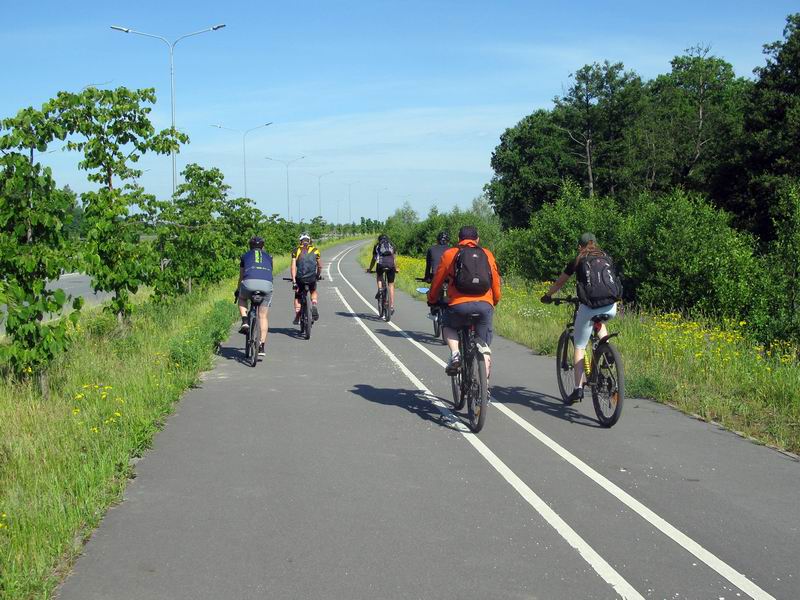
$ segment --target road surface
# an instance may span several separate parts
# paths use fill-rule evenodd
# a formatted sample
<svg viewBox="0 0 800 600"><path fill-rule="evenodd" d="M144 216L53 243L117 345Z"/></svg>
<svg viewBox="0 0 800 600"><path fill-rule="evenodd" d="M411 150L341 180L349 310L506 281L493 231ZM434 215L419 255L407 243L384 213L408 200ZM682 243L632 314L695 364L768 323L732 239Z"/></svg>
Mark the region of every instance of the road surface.
<svg viewBox="0 0 800 600"><path fill-rule="evenodd" d="M357 263L355 244L328 249L329 274L320 285L320 317L310 341L299 340L291 323L291 289L281 281L276 287L266 360L255 369L242 365L242 336L234 333L222 346L220 358L197 389L189 390L143 460L120 505L110 510L58 594L62 600L115 599L387 598L674 599L800 598L800 465L795 459L648 400L630 400L614 429L599 428L589 401L567 408L559 401L552 358L533 356L528 349L496 336L493 346L492 403L484 430L477 436L464 432L465 415L449 413L450 385L441 368L447 349L432 337L425 305L398 293L397 312L391 324L377 320L373 307L374 281Z"/></svg>

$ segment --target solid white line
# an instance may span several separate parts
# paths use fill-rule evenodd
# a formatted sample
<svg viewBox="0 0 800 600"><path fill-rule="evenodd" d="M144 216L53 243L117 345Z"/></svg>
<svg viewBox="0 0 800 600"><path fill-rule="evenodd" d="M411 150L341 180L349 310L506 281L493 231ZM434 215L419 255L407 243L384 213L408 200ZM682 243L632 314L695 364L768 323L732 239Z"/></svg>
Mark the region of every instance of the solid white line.
<svg viewBox="0 0 800 600"><path fill-rule="evenodd" d="M334 256L329 262L326 268L327 275L327 279L329 282L333 282L333 278L330 271L332 263L335 261L347 250L342 250Z"/></svg>
<svg viewBox="0 0 800 600"><path fill-rule="evenodd" d="M406 366L367 326L356 314L344 297L338 287L333 287L347 310L377 346L383 351L411 382L430 402L436 406L443 416L487 461L556 531L623 599L644 600L642 596L606 561L500 459L476 436L469 433L468 429L453 414Z"/></svg>
<svg viewBox="0 0 800 600"><path fill-rule="evenodd" d="M493 399L491 404L539 441L604 489L665 535L755 600L777 600L773 596L688 536L584 462L504 404ZM389 324L439 365L445 366L445 362L413 339L393 323ZM337 264L340 276L368 306L373 307L354 287L342 273L340 268L341 262L352 248L342 254Z"/></svg>

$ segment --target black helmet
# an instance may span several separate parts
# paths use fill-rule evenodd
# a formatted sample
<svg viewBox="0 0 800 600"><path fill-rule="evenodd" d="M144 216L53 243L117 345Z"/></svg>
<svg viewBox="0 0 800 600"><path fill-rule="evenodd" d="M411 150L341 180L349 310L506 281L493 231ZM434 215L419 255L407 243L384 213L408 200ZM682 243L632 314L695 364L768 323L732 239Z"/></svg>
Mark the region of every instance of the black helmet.
<svg viewBox="0 0 800 600"><path fill-rule="evenodd" d="M389 236L387 234L383 233L379 235L378 241L380 242L385 240L389 240Z"/></svg>
<svg viewBox="0 0 800 600"><path fill-rule="evenodd" d="M443 232L440 232L437 238L438 244L443 245L448 245L449 243L449 234L445 231L441 231Z"/></svg>
<svg viewBox="0 0 800 600"><path fill-rule="evenodd" d="M262 237L258 236L253 236L249 241L249 245L250 249L263 249L265 241Z"/></svg>

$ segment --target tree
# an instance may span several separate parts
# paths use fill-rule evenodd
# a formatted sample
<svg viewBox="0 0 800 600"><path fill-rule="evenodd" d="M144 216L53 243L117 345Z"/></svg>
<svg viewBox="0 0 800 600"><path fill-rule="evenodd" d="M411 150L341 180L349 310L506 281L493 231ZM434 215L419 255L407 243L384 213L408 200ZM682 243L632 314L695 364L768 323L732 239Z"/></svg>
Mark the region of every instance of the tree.
<svg viewBox="0 0 800 600"><path fill-rule="evenodd" d="M138 184L124 183L141 175L133 166L148 150L162 155L178 150L180 144L189 141L186 135L173 130L156 132L148 116L156 99L153 89L133 90L121 87L113 90L87 88L79 94L60 92L55 101L63 121L76 137L68 142L67 148L84 153L79 167L89 173L87 179L102 186L97 190L82 194L86 219L89 225L86 242L88 271L92 275L95 291L110 291L114 294L109 307L121 319L130 313L130 297L148 278L153 266L149 256L149 247L140 243L141 220L130 215L133 208L145 206L154 199L146 195ZM123 186L115 186L115 177Z"/></svg>
<svg viewBox="0 0 800 600"><path fill-rule="evenodd" d="M44 152L54 139L63 139L67 132L55 118L48 103L40 110L29 108L22 110L14 117L3 120L1 124L6 133L0 137L0 271L2 275L4 300L7 304L6 330L12 344L0 347L7 364L19 374L38 374L43 394L47 397L48 391L43 369L52 358L68 345L69 324L77 319L78 313L73 313L68 320L53 320L45 323L46 316L59 316L68 298L62 289L47 289L47 281L57 279L70 262L65 225L68 221L71 204L70 195L56 187L50 170L34 160L34 151ZM72 306L80 310L81 300L77 299Z"/></svg>
<svg viewBox="0 0 800 600"><path fill-rule="evenodd" d="M772 225L773 212L780 189L792 180L800 177L800 163L797 159L800 154L800 12L787 16L784 39L765 45L766 65L755 70L757 79L750 96L745 123L745 130L748 135L746 165L750 176L749 197L743 203L748 225L764 239L774 239L775 231Z"/></svg>

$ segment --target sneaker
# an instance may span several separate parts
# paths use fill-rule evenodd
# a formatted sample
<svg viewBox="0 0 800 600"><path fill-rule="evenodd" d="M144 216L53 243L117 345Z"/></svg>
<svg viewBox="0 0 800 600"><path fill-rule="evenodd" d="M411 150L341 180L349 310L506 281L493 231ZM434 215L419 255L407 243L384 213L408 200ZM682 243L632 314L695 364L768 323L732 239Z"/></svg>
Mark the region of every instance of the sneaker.
<svg viewBox="0 0 800 600"><path fill-rule="evenodd" d="M242 322L241 327L240 325L239 333L244 334L246 335L249 331L249 324L245 321L246 322Z"/></svg>
<svg viewBox="0 0 800 600"><path fill-rule="evenodd" d="M578 402L582 401L584 395L584 391L582 387L577 388L571 393L568 398L570 402Z"/></svg>
<svg viewBox="0 0 800 600"><path fill-rule="evenodd" d="M395 311L395 309L396 308L392 307L390 309L390 314L393 315L394 315Z"/></svg>
<svg viewBox="0 0 800 600"><path fill-rule="evenodd" d="M317 306L315 303L313 303L311 309L313 321L317 321L319 318L319 314Z"/></svg>
<svg viewBox="0 0 800 600"><path fill-rule="evenodd" d="M261 357L265 356L265 345L266 344L262 343L259 345L258 356Z"/></svg>
<svg viewBox="0 0 800 600"><path fill-rule="evenodd" d="M460 353L454 353L451 357L446 366L445 369L446 374L452 376L458 374L461 364L461 360Z"/></svg>
<svg viewBox="0 0 800 600"><path fill-rule="evenodd" d="M295 325L299 324L300 318L300 311L296 312L295 319L294 317L293 324Z"/></svg>

